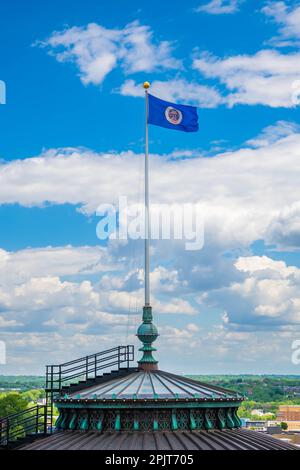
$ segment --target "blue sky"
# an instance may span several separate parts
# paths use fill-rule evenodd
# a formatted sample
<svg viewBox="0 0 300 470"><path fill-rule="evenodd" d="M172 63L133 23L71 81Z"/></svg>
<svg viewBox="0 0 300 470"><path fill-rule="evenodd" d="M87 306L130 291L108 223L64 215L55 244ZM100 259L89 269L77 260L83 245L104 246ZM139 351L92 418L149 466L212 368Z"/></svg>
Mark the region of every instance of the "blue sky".
<svg viewBox="0 0 300 470"><path fill-rule="evenodd" d="M152 266L153 308L161 334L158 344L161 368L174 367L172 356L180 356L174 371L196 373L268 373L298 373L299 367L291 363L292 343L300 337L300 256L299 127L300 65L300 6L298 2L230 1L151 2L64 1L55 6L52 2L14 1L1 6L0 31L0 78L7 86L6 105L0 105L0 339L7 345L7 365L0 365L0 373L27 373L43 371L44 362L58 362L114 344L133 340L142 305L142 244L100 243L96 236L96 208L101 203L115 203L119 195L127 195L134 203L142 198L144 111L142 81L150 80L153 94L168 100L198 106L199 133L188 134L155 127L150 128L151 174L151 197L154 202L197 202L202 204L205 221L205 244L203 250L190 255L180 243L153 242Z"/></svg>

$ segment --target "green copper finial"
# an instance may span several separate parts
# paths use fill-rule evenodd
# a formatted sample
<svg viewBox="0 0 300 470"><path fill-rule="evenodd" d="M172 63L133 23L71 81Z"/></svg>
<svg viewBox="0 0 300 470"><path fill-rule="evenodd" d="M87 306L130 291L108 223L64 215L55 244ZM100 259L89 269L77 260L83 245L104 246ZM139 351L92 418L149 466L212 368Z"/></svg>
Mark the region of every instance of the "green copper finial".
<svg viewBox="0 0 300 470"><path fill-rule="evenodd" d="M139 327L137 333L138 339L144 344L139 350L143 352L143 356L138 362L140 368L147 370L153 370L157 369L157 365L158 361L155 360L152 355L152 352L157 350L151 344L156 340L158 336L158 332L156 326L152 322L152 307L148 305L143 307L143 323Z"/></svg>

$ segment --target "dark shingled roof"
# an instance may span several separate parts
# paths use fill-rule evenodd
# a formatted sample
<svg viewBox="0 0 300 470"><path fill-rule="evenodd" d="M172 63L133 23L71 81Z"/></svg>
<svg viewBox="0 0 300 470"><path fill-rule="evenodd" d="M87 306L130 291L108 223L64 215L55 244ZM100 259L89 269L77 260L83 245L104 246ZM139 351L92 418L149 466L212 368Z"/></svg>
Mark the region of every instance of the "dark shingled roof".
<svg viewBox="0 0 300 470"><path fill-rule="evenodd" d="M20 450L274 450L298 450L293 445L265 434L249 430L241 429L236 430L190 431L116 432L111 432L97 433L92 431L88 432L74 431L65 431L57 432L50 436L38 439L33 442L22 447Z"/></svg>

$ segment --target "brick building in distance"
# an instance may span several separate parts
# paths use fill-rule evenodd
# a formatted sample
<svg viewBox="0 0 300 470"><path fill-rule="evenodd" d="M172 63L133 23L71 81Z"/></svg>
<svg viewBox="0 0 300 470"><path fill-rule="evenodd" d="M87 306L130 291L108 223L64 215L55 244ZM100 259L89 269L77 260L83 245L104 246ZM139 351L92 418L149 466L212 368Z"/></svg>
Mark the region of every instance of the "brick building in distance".
<svg viewBox="0 0 300 470"><path fill-rule="evenodd" d="M283 421L300 421L300 405L280 405L278 410L277 419Z"/></svg>

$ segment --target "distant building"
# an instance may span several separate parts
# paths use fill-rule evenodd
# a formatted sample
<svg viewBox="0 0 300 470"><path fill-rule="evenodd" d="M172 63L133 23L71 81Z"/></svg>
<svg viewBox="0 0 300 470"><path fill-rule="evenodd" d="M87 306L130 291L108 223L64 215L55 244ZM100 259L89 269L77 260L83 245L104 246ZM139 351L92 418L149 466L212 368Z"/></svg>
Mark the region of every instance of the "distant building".
<svg viewBox="0 0 300 470"><path fill-rule="evenodd" d="M300 432L300 422L299 420L297 421L285 421L283 422L287 423L288 427L287 431L295 431Z"/></svg>
<svg viewBox="0 0 300 470"><path fill-rule="evenodd" d="M279 408L277 415L277 419L284 422L289 421L300 421L300 405L280 405Z"/></svg>
<svg viewBox="0 0 300 470"><path fill-rule="evenodd" d="M284 393L288 395L289 396L296 397L300 396L300 387L298 386L284 386L283 389Z"/></svg>
<svg viewBox="0 0 300 470"><path fill-rule="evenodd" d="M248 428L250 429L254 429L258 431L266 431L267 423L267 421L259 420L251 420L247 418L243 418L242 420L241 418L242 423L242 427Z"/></svg>
<svg viewBox="0 0 300 470"><path fill-rule="evenodd" d="M264 416L266 414L263 409L255 409L251 411L251 415L262 416Z"/></svg>
<svg viewBox="0 0 300 470"><path fill-rule="evenodd" d="M282 429L280 425L270 425L272 426L267 426L267 428L266 429L268 434L280 434L282 433Z"/></svg>
<svg viewBox="0 0 300 470"><path fill-rule="evenodd" d="M1 387L0 389L1 393L2 391L5 392L20 391L21 391L21 388L5 388Z"/></svg>
<svg viewBox="0 0 300 470"><path fill-rule="evenodd" d="M36 405L45 405L46 403L46 398L41 398L43 399L38 399L36 403L38 404Z"/></svg>
<svg viewBox="0 0 300 470"><path fill-rule="evenodd" d="M281 429L280 423L282 422L286 423L288 427L286 431L299 432L300 432L300 420L290 420L278 419L280 420L272 421L267 421L267 429L270 428L272 428L280 426Z"/></svg>

